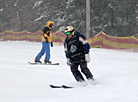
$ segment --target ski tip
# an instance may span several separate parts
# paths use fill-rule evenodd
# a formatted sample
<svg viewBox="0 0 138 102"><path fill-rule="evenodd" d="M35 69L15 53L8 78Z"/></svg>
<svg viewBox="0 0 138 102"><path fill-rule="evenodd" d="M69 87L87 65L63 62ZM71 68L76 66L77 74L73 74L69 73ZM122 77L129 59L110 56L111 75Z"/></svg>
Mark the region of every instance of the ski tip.
<svg viewBox="0 0 138 102"><path fill-rule="evenodd" d="M48 65L59 65L59 63L51 63Z"/></svg>
<svg viewBox="0 0 138 102"><path fill-rule="evenodd" d="M59 63L55 63L58 65L59 65Z"/></svg>
<svg viewBox="0 0 138 102"><path fill-rule="evenodd" d="M53 85L48 85L51 87L53 87Z"/></svg>

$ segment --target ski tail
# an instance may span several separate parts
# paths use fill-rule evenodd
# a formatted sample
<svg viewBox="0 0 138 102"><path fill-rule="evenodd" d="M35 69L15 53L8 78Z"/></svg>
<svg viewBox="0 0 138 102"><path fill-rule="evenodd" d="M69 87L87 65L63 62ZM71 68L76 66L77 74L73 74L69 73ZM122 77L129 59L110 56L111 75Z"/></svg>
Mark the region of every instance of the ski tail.
<svg viewBox="0 0 138 102"><path fill-rule="evenodd" d="M62 88L62 86L50 85L51 88Z"/></svg>
<svg viewBox="0 0 138 102"><path fill-rule="evenodd" d="M65 85L57 86L59 85L52 85L51 83L50 87L53 88L62 88L66 89L73 88L73 87Z"/></svg>
<svg viewBox="0 0 138 102"><path fill-rule="evenodd" d="M63 88L73 88L73 87L65 85L62 85Z"/></svg>

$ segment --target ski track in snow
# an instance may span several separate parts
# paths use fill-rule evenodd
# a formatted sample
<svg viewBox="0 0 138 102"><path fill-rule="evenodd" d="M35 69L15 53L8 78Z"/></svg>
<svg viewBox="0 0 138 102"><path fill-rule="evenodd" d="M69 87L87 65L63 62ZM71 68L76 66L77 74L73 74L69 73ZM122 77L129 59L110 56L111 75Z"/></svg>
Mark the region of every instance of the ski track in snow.
<svg viewBox="0 0 138 102"><path fill-rule="evenodd" d="M72 75L70 68L66 64L66 60L63 46L55 45L51 50L51 61L60 63L61 64L56 66L46 65L31 65L27 62L33 62L37 54L41 48L41 43L36 43L21 41L4 41L0 43L0 102L138 102L138 53L121 52L112 50L101 49L97 48L92 48L90 51L91 62L87 65L93 74L96 82L99 83L95 85L91 85L88 81L85 83L77 83ZM63 84L73 86L76 88L68 89L53 89L48 86L51 84L59 85ZM42 62L44 60L44 56L41 59Z"/></svg>

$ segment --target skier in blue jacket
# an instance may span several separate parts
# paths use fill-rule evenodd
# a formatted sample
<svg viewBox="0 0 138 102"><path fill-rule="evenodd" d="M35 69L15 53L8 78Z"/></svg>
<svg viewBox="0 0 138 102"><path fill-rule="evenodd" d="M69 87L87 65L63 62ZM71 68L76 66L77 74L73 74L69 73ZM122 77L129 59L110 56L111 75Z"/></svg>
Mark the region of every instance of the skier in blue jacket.
<svg viewBox="0 0 138 102"><path fill-rule="evenodd" d="M74 30L75 29L71 26L69 26L65 28L65 34L67 35L67 39L66 37L64 45L64 50L66 55L67 61L67 65L69 65L72 73L76 80L76 81L80 82L85 81L81 73L81 72L86 76L86 77L88 80L92 80L93 81L94 79L92 74L88 68L86 64L90 62L90 58L89 53L90 46L85 37L78 32ZM80 64L81 71L80 73L80 70L79 72L78 67Z"/></svg>

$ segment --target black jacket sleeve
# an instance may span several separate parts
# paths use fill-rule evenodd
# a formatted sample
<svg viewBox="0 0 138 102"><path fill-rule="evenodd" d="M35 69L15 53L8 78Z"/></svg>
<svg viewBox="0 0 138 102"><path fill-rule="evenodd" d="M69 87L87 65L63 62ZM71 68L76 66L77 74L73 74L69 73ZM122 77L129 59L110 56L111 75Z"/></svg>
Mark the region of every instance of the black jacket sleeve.
<svg viewBox="0 0 138 102"><path fill-rule="evenodd" d="M44 36L44 34L47 34L49 37L50 33L49 28L48 27L44 27L43 31L43 35L46 40L46 43L48 43L48 41L47 37Z"/></svg>
<svg viewBox="0 0 138 102"><path fill-rule="evenodd" d="M90 46L86 38L84 37L86 36L84 36L78 32L76 30L75 34L79 36L79 41L81 41L83 45L84 53L87 54L89 53L90 47Z"/></svg>

